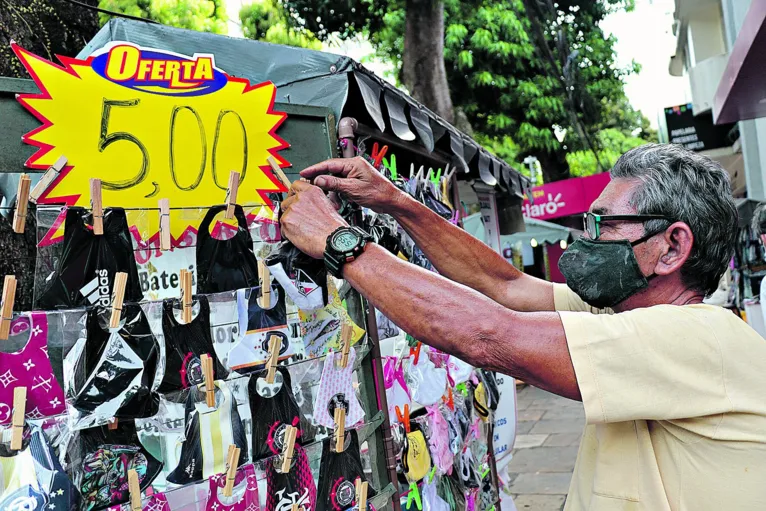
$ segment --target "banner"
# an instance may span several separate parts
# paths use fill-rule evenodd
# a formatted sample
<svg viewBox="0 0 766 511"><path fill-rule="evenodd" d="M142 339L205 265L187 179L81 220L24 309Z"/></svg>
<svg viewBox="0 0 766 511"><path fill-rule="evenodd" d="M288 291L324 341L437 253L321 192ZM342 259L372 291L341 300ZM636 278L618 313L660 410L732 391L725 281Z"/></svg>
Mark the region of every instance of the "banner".
<svg viewBox="0 0 766 511"><path fill-rule="evenodd" d="M12 44L13 49L40 89L40 94L19 94L18 101L43 124L27 134L22 139L38 149L25 165L31 169L47 169L61 154L67 157L68 163L37 204L61 204L90 207L89 180L94 177L102 180L103 205L127 208L131 227L131 209L158 209L158 199L169 198L171 207L171 233L174 246L184 246L183 240L194 234L201 218L174 208L196 208L204 213L205 206L224 203L230 171L241 173L237 202L244 205L271 206L266 193L284 190L271 173L267 158L272 155L282 167L289 165L277 152L289 146L275 132L287 115L273 111L277 88L269 82L253 85L246 80L228 75L215 66L214 56L210 54L180 55L167 51L141 47L125 42L113 42L84 60L60 57L61 67ZM148 214L149 227L140 229L139 245L158 246L159 214ZM62 217L41 243L54 243L63 235ZM250 209L250 219L258 212Z"/></svg>
<svg viewBox="0 0 766 511"><path fill-rule="evenodd" d="M532 189L534 204L530 203L529 199L525 197L522 207L522 212L525 217L541 220L545 220L587 212L593 201L599 196L610 180L610 173L606 172L585 177L575 178L545 184Z"/></svg>

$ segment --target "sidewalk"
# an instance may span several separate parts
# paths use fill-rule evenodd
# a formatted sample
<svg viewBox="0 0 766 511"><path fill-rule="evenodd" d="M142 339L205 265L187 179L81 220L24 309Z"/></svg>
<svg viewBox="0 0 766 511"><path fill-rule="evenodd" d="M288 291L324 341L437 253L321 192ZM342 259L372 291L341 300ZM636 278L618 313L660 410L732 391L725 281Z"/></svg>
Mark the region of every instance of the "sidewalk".
<svg viewBox="0 0 766 511"><path fill-rule="evenodd" d="M568 490L581 436L584 428L585 421L582 403L566 399L530 386L526 386L518 392L518 413L517 434L512 459L507 468L510 481L510 490L518 510L549 511L558 511L562 509Z"/></svg>

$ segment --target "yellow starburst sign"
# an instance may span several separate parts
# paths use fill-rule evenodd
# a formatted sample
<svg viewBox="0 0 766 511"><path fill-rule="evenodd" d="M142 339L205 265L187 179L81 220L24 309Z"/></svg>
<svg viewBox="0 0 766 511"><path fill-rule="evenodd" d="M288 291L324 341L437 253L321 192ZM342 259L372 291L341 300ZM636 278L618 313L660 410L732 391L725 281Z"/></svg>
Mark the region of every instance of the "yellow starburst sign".
<svg viewBox="0 0 766 511"><path fill-rule="evenodd" d="M270 81L252 86L247 80L230 76L215 67L214 56L209 54L181 55L166 51L141 47L125 42L113 42L85 60L59 57L62 67L31 53L14 44L13 49L40 89L41 93L19 95L19 102L42 122L41 126L24 136L24 141L39 148L25 164L29 168L46 169L61 155L67 156L68 165L37 203L89 206L89 179L96 177L102 180L104 206L144 209L157 208L159 198L169 198L172 208L200 208L224 202L230 171L241 172L238 203L271 206L266 193L284 191L284 187L274 177L267 162L268 156L274 156L282 167L289 165L277 152L289 145L275 133L287 114L273 111L276 88ZM171 229L174 243L196 229L198 222L188 212L171 213ZM145 215L151 225L142 229L142 243L152 243L158 236L158 215ZM47 238L50 242L57 234L51 232Z"/></svg>

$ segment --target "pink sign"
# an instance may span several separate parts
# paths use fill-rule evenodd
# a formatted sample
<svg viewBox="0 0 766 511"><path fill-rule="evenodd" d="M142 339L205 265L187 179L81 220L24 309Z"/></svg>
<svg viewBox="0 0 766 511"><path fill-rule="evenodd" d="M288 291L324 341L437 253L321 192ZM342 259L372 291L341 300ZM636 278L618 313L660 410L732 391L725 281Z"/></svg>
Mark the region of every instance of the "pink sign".
<svg viewBox="0 0 766 511"><path fill-rule="evenodd" d="M610 180L609 172L589 176L559 181L532 188L532 192L535 204L531 204L526 197L522 206L522 213L526 217L542 220L557 218L586 212L594 200L599 196Z"/></svg>

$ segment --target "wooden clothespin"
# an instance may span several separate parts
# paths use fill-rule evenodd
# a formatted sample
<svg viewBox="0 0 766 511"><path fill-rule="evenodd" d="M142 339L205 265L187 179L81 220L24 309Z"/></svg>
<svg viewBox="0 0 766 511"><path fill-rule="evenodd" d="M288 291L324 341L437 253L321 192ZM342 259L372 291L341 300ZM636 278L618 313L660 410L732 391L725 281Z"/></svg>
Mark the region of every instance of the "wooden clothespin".
<svg viewBox="0 0 766 511"><path fill-rule="evenodd" d="M93 231L95 235L103 235L103 214L102 193L101 180L96 178L91 178L90 181L91 205L93 221Z"/></svg>
<svg viewBox="0 0 766 511"><path fill-rule="evenodd" d="M345 417L346 413L344 406L336 406L334 413L334 421L336 425L335 440L336 440L335 449L337 453L343 452L345 448Z"/></svg>
<svg viewBox="0 0 766 511"><path fill-rule="evenodd" d="M24 233L27 213L28 209L29 195L31 183L31 178L26 174L21 174L17 190L16 207L13 220L13 228L14 232L19 234Z"/></svg>
<svg viewBox="0 0 766 511"><path fill-rule="evenodd" d="M281 473L288 473L290 470L292 462L295 443L298 429L292 426L287 426L284 433L283 442L283 457L281 469Z"/></svg>
<svg viewBox="0 0 766 511"><path fill-rule="evenodd" d="M130 501L130 511L142 511L141 493L139 479L137 471L131 468L128 472L128 481Z"/></svg>
<svg viewBox="0 0 766 511"><path fill-rule="evenodd" d="M13 396L12 431L11 450L20 450L22 447L23 431L25 420L25 416L27 393L27 387L15 387Z"/></svg>
<svg viewBox="0 0 766 511"><path fill-rule="evenodd" d="M108 430L112 430L111 431L119 429L118 428L118 420L116 417L111 419L107 426Z"/></svg>
<svg viewBox="0 0 766 511"><path fill-rule="evenodd" d="M224 216L225 219L230 219L234 218L234 211L237 200L238 188L240 180L240 173L235 171L231 171L229 179L226 197L226 208Z"/></svg>
<svg viewBox="0 0 766 511"><path fill-rule="evenodd" d="M235 481L238 462L240 455L240 447L229 448L229 453L227 465L226 479L226 483L223 490L223 495L229 498L232 494L233 488Z"/></svg>
<svg viewBox="0 0 766 511"><path fill-rule="evenodd" d="M67 164L67 158L64 156L60 156L53 165L49 167L45 173L32 190L30 194L29 200L36 204L40 197L51 185L58 176L61 171Z"/></svg>
<svg viewBox="0 0 766 511"><path fill-rule="evenodd" d="M258 269L260 285L260 306L264 309L271 309L271 279L270 272L264 260L258 260Z"/></svg>
<svg viewBox="0 0 766 511"><path fill-rule="evenodd" d="M0 302L0 340L7 340L9 336L15 298L17 283L16 279L14 275L6 275L4 281L2 298L2 302Z"/></svg>
<svg viewBox="0 0 766 511"><path fill-rule="evenodd" d="M291 509L291 511L300 511L300 509L297 503L293 503Z"/></svg>
<svg viewBox="0 0 766 511"><path fill-rule="evenodd" d="M185 269L180 270L181 290L182 312L182 320L185 325L192 321L192 276L191 272Z"/></svg>
<svg viewBox="0 0 766 511"><path fill-rule="evenodd" d="M213 365L213 361L211 356L207 354L203 354L201 357L201 361L206 395L206 403L208 407L215 407L215 389Z"/></svg>
<svg viewBox="0 0 766 511"><path fill-rule="evenodd" d="M170 215L169 198L159 199L160 218L159 221L160 245L160 251L167 251L172 249L171 244Z"/></svg>
<svg viewBox="0 0 766 511"><path fill-rule="evenodd" d="M269 358L267 362L267 373L266 380L268 384L273 384L275 379L277 364L278 366L278 359L281 347L281 340L279 336L275 335L271 335L269 342Z"/></svg>
<svg viewBox="0 0 766 511"><path fill-rule="evenodd" d="M341 341L340 339L342 354L339 366L342 368L346 368L348 364L348 359L351 346L352 339L353 333L353 325L347 322L343 323L341 331Z"/></svg>
<svg viewBox="0 0 766 511"><path fill-rule="evenodd" d="M267 160L271 168L274 175L280 182L285 188L289 190L291 184L289 180L280 167L277 161L273 156L268 156Z"/></svg>
<svg viewBox="0 0 766 511"><path fill-rule="evenodd" d="M109 328L115 328L119 327L124 298L125 291L127 280L127 273L123 272L118 272L115 276L112 298L110 323Z"/></svg>
<svg viewBox="0 0 766 511"><path fill-rule="evenodd" d="M366 481L362 482L361 478L358 478L355 483L357 509L357 511L366 511L367 506L367 502L368 482Z"/></svg>

